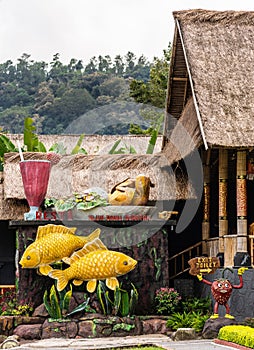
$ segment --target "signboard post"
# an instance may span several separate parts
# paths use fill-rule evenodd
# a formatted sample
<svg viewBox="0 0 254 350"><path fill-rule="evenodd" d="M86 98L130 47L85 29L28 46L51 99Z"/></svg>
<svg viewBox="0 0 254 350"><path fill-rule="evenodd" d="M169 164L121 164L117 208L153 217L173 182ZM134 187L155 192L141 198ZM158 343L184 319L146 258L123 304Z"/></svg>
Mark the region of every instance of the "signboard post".
<svg viewBox="0 0 254 350"><path fill-rule="evenodd" d="M201 274L207 274L214 273L220 266L220 261L218 257L197 257L189 260L188 263L190 266L189 274L190 272L190 274L195 276Z"/></svg>

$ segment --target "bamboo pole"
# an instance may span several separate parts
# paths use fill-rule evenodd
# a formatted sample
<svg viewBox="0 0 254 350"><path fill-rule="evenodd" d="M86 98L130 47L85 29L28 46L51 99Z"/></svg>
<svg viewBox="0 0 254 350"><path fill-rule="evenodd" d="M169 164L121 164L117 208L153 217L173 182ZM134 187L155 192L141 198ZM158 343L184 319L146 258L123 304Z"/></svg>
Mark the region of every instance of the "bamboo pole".
<svg viewBox="0 0 254 350"><path fill-rule="evenodd" d="M228 228L227 207L227 203L228 181L228 151L225 149L219 149L219 253L223 253L224 254L225 247L224 246L224 241L223 236L228 234Z"/></svg>
<svg viewBox="0 0 254 350"><path fill-rule="evenodd" d="M237 236L238 234L237 241L237 252L247 252L247 199L246 176L246 151L237 151L237 158L236 181L236 189L237 199L236 197L237 205Z"/></svg>

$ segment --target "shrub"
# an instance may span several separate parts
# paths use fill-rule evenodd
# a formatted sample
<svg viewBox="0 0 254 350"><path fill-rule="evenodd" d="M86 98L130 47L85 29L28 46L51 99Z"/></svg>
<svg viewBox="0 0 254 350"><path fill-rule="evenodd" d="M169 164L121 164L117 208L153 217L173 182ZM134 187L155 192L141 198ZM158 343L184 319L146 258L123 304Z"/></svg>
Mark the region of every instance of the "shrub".
<svg viewBox="0 0 254 350"><path fill-rule="evenodd" d="M179 304L181 298L180 294L173 288L163 287L155 291L155 299L154 297L155 303L155 308L157 313L163 315L169 315L173 313L176 309Z"/></svg>
<svg viewBox="0 0 254 350"><path fill-rule="evenodd" d="M191 327L191 317L190 319L191 313L185 313L187 312L179 313L181 312L176 312L171 315L167 321L166 326L173 330L177 330L179 328L187 328Z"/></svg>
<svg viewBox="0 0 254 350"><path fill-rule="evenodd" d="M203 314L207 314L211 312L212 308L212 302L210 297L209 296L205 298L195 298L197 297L191 298L187 298L186 300L182 300L181 304L183 311L190 312L194 311L195 312L200 312Z"/></svg>
<svg viewBox="0 0 254 350"><path fill-rule="evenodd" d="M29 304L22 301L18 303L16 296L16 291L12 290L6 290L0 297L0 315L3 316L30 316L33 310L32 306Z"/></svg>
<svg viewBox="0 0 254 350"><path fill-rule="evenodd" d="M252 327L240 325L231 325L229 326L225 326L221 328L218 334L218 339L229 341L234 343L254 349L254 330Z"/></svg>
<svg viewBox="0 0 254 350"><path fill-rule="evenodd" d="M194 328L197 333L202 332L205 323L210 316L209 314L203 314L200 312L196 312L198 313L193 312L191 318L191 327Z"/></svg>
<svg viewBox="0 0 254 350"><path fill-rule="evenodd" d="M204 324L209 317L208 313L205 315L200 312L188 312L184 311L183 313L177 312L172 314L167 321L166 325L173 330L177 330L179 328L194 328L196 332L201 332L204 326Z"/></svg>

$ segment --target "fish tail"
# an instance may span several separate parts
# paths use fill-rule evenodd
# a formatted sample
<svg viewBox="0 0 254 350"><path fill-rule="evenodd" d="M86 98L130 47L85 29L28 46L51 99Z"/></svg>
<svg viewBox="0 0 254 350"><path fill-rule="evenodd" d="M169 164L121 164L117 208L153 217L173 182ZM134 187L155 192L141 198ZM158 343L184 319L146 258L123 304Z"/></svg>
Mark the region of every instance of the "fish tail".
<svg viewBox="0 0 254 350"><path fill-rule="evenodd" d="M50 272L49 272L48 276L52 278L57 280L57 289L59 292L63 290L69 282L64 271L62 270L55 270Z"/></svg>

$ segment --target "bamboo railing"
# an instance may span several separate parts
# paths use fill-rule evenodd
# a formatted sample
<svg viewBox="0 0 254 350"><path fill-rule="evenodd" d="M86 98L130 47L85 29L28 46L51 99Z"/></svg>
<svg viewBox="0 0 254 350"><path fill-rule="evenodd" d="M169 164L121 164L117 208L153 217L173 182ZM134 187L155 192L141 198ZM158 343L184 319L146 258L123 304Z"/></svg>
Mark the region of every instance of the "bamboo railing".
<svg viewBox="0 0 254 350"><path fill-rule="evenodd" d="M193 245L169 258L169 279L172 279L176 277L189 270L189 266L188 261L193 258L201 255L202 247L202 242L199 242L194 245Z"/></svg>

